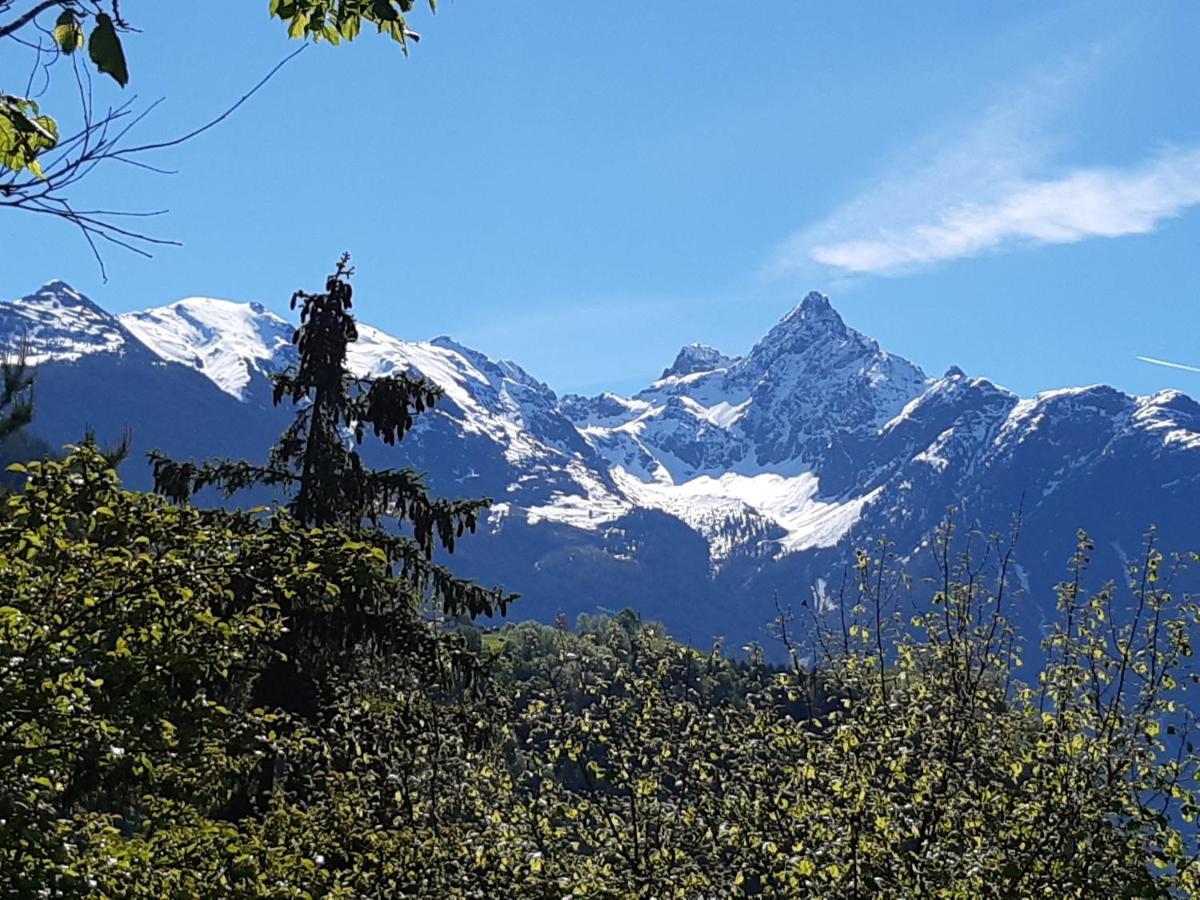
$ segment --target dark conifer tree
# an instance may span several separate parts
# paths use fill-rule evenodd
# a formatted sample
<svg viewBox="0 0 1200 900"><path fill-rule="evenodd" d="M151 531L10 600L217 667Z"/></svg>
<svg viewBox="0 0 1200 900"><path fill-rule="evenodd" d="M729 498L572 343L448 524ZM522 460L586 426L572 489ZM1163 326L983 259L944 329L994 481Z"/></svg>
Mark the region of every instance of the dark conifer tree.
<svg viewBox="0 0 1200 900"><path fill-rule="evenodd" d="M33 374L26 360L26 350L21 346L14 357L4 359L0 364L0 443L31 422L33 413L32 395L33 385Z"/></svg>
<svg viewBox="0 0 1200 900"><path fill-rule="evenodd" d="M49 447L23 429L32 421L33 409L32 399L33 375L26 361L25 349L21 347L15 354L0 359L0 497L23 484L23 474L7 471L10 465L46 455Z"/></svg>
<svg viewBox="0 0 1200 900"><path fill-rule="evenodd" d="M428 380L399 374L378 378L357 378L347 370L347 346L358 338L353 316L350 257L345 253L321 293L295 292L291 306L299 307L300 323L293 337L300 357L296 367L274 377L274 403L290 400L297 413L262 465L241 461L177 462L156 451L151 453L156 491L182 503L204 488L215 487L228 496L256 485L280 490L288 497L287 508L298 523L309 528L337 528L380 551L398 575L395 596L356 596L350 584L338 599L283 601L294 631L285 650L292 661L267 682L276 682L277 700L299 688L298 680L314 684L311 659L318 657L327 664L332 653L344 662L364 646L384 651L429 651L429 630L417 626L416 610L425 603L434 602L449 620L504 613L513 595L456 577L432 558L438 547L450 553L464 532L472 532L490 500L447 500L431 497L420 475L409 468L374 470L365 466L357 450L369 432L390 446L406 437L417 416L437 403L442 390ZM284 706L308 706L316 697L304 702L293 696Z"/></svg>

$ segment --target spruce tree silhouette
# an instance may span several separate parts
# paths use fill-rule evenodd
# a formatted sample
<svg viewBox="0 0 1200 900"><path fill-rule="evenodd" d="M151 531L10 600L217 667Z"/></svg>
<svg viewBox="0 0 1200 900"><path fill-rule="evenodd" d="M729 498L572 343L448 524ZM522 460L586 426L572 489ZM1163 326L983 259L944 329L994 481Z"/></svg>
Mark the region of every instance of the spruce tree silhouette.
<svg viewBox="0 0 1200 900"><path fill-rule="evenodd" d="M435 643L416 613L425 604L434 603L448 620L504 614L515 595L459 578L432 559L438 547L450 553L465 532L474 532L480 515L490 504L490 499L448 500L431 497L421 476L410 468L374 470L365 466L357 450L368 433L392 446L410 432L416 416L432 408L443 392L427 379L402 374L359 379L347 370L347 347L358 338L353 316L350 257L344 253L321 293L295 292L291 307L300 309L300 322L293 339L298 351L298 366L274 377L274 404L289 400L296 408L295 418L271 450L265 464L226 460L176 461L155 450L150 453L156 491L181 504L209 486L229 496L259 485L287 494L286 506L294 521L307 528L336 528L382 552L396 573L396 596L358 596L350 585L334 603L325 598L283 598L280 603L293 626L285 650L290 662L264 677L264 699L294 709L320 705L317 696L300 697L304 681L314 690L321 679L313 669L345 664L361 648L429 653Z"/></svg>
<svg viewBox="0 0 1200 900"><path fill-rule="evenodd" d="M32 397L33 385L33 375L27 364L27 348L23 344L16 349L15 356L4 358L0 363L0 441L5 440L30 423L33 413Z"/></svg>

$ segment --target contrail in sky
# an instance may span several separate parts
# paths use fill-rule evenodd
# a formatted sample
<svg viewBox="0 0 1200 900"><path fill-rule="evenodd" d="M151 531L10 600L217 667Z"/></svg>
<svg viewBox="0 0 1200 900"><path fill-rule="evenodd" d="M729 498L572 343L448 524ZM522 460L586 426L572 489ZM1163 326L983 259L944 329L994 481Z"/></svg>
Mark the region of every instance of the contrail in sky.
<svg viewBox="0 0 1200 900"><path fill-rule="evenodd" d="M1136 358L1141 361L1155 365L1193 372L1200 372L1200 367L1179 363L1139 355Z"/></svg>

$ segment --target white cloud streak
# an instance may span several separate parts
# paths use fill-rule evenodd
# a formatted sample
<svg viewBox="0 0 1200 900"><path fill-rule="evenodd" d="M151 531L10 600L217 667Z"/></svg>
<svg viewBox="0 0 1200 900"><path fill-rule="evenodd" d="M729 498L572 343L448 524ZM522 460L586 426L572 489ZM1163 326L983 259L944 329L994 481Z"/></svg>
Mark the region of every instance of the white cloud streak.
<svg viewBox="0 0 1200 900"><path fill-rule="evenodd" d="M1141 361L1151 364L1186 371L1200 373L1200 367L1139 355L1136 358Z"/></svg>
<svg viewBox="0 0 1200 900"><path fill-rule="evenodd" d="M1200 202L1200 149L1170 150L1140 165L1125 169L1109 168L1079 169L1056 179L1017 182L995 199L931 209L928 221L900 227L880 226L872 236L812 244L808 252L814 261L851 273L891 274L1020 244L1066 244L1097 237L1112 237L1153 232L1161 221L1177 216Z"/></svg>
<svg viewBox="0 0 1200 900"><path fill-rule="evenodd" d="M1091 165L1066 168L1050 164L1059 148L1052 125L1091 79L1108 51L1099 47L1065 62L1057 71L1031 77L968 123L940 129L884 164L883 174L822 221L791 236L778 251L768 271L777 275L826 268L848 275L899 275L952 260L1019 247L1072 243L1093 238L1152 233L1161 223L1200 203L1200 146L1169 147L1125 167Z"/></svg>

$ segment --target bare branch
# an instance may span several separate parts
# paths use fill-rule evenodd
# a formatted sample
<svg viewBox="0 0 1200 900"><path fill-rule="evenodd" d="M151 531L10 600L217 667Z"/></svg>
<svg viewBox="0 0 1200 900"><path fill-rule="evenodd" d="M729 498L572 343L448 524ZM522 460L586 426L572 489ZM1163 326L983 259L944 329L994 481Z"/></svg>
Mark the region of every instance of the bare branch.
<svg viewBox="0 0 1200 900"><path fill-rule="evenodd" d="M114 220L125 218L149 218L164 214L167 210L141 211L105 209L76 209L69 199L68 190L105 162L115 162L158 174L175 174L172 170L151 164L138 157L185 143L221 123L258 92L289 62L305 49L306 44L287 55L249 90L217 116L203 125L175 139L126 147L127 136L163 101L161 97L138 111L134 111L136 96L98 115L94 106L90 71L72 56L72 65L79 98L80 128L41 156L42 174L8 172L6 180L0 180L0 206L57 217L77 227L83 235L99 265L102 277L107 278L99 244L106 243L149 257L151 247L179 243L118 225Z"/></svg>
<svg viewBox="0 0 1200 900"><path fill-rule="evenodd" d="M177 146L199 135L221 123L269 82L279 70L308 47L308 44L304 44L287 56L273 67L261 80L237 101L217 117L200 127L178 138L168 141L132 147L121 150L116 156L124 156L129 154L140 153Z"/></svg>
<svg viewBox="0 0 1200 900"><path fill-rule="evenodd" d="M62 7L68 5L69 0L42 0L37 5L8 24L0 26L0 38L9 36L23 28L35 20L38 15L54 7Z"/></svg>

